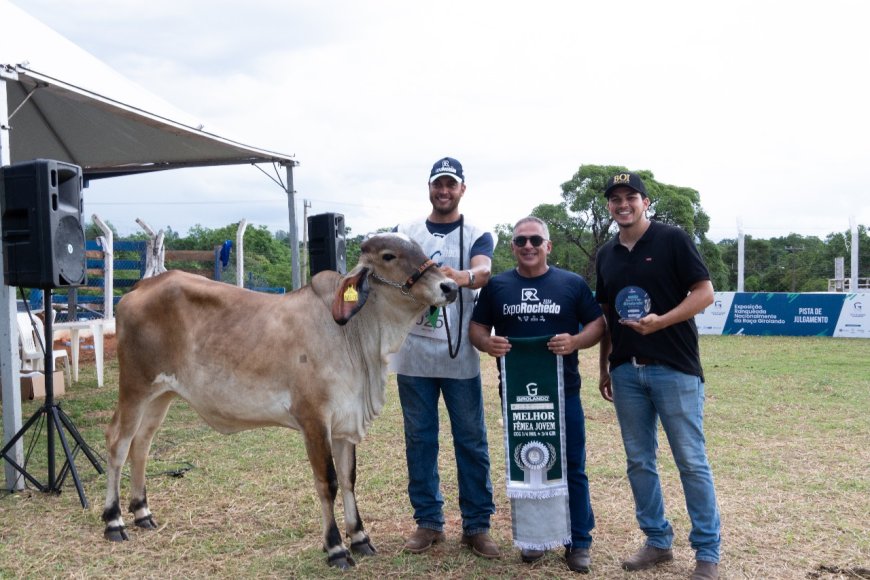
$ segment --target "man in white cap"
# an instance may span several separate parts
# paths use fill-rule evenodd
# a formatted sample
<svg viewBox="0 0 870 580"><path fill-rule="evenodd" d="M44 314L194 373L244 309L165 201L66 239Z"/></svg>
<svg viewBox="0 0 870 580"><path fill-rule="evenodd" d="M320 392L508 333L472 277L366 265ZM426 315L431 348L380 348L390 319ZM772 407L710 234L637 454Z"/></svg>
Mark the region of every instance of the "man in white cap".
<svg viewBox="0 0 870 580"><path fill-rule="evenodd" d="M445 539L443 505L438 469L438 400L442 396L450 418L457 469L459 500L463 531L461 542L482 558L500 557L499 547L489 536L490 518L495 511L492 488L478 353L466 337L477 290L489 281L494 240L490 233L469 223L459 211L459 204L466 190L463 167L455 158L445 157L433 164L428 181L429 197L432 208L428 217L397 226L396 231L404 233L419 243L430 258L437 263L444 274L454 280L461 288L459 299L443 311L421 317L392 361L392 369L396 372L404 423L407 465L409 478L408 491L417 525L416 531L406 540L404 551L419 554Z"/></svg>

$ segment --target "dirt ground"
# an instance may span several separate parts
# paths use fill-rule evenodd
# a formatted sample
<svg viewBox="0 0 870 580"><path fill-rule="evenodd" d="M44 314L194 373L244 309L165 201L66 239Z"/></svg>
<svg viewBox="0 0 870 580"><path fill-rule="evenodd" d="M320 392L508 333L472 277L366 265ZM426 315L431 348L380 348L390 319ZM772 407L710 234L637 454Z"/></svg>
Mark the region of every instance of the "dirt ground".
<svg viewBox="0 0 870 580"><path fill-rule="evenodd" d="M93 343L93 337L88 336L86 337L80 337L79 357L80 365L84 363L95 361L95 355ZM108 361L114 359L116 355L116 335L113 334L104 336L104 361ZM64 338L55 341L54 348L70 350L70 343L68 338Z"/></svg>

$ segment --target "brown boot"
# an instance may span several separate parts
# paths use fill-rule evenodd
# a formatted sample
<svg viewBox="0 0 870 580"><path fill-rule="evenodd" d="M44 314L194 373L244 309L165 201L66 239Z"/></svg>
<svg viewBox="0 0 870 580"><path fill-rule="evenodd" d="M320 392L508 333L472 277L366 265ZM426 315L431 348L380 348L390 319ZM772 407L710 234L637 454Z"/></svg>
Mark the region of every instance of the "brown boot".
<svg viewBox="0 0 870 580"><path fill-rule="evenodd" d="M477 555L484 558L491 559L500 558L500 552L498 546L491 538L487 532L482 533L469 536L463 533L461 540L462 544L470 547L473 552Z"/></svg>
<svg viewBox="0 0 870 580"><path fill-rule="evenodd" d="M719 577L718 568L718 564L713 562L698 560L695 568L689 580L717 580Z"/></svg>
<svg viewBox="0 0 870 580"><path fill-rule="evenodd" d="M434 544L445 541L445 536L443 532L427 528L418 527L416 531L407 539L402 550L412 553L422 553L429 550Z"/></svg>
<svg viewBox="0 0 870 580"><path fill-rule="evenodd" d="M673 560L673 554L671 548L665 549L648 545L644 545L640 550L622 562L622 569L629 571L637 571L651 568L659 564Z"/></svg>
<svg viewBox="0 0 870 580"><path fill-rule="evenodd" d="M566 546L565 554L566 562L570 571L586 574L590 572L591 560L590 552L589 548L576 548L572 549Z"/></svg>

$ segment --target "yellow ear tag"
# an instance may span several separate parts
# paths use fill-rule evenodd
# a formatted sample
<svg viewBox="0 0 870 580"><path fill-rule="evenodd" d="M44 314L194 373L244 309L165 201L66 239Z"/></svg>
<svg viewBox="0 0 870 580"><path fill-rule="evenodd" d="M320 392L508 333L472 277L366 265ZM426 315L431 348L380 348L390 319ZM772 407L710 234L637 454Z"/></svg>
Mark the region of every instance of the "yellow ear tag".
<svg viewBox="0 0 870 580"><path fill-rule="evenodd" d="M343 298L345 302L357 302L359 296L357 290L352 286L348 286L343 294Z"/></svg>

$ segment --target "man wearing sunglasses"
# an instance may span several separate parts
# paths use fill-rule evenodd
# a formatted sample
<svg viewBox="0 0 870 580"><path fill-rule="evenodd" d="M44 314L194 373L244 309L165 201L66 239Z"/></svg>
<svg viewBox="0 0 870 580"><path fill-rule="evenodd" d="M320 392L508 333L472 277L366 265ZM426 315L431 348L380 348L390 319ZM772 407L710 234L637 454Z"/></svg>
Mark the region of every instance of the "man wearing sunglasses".
<svg viewBox="0 0 870 580"><path fill-rule="evenodd" d="M500 555L498 546L489 536L490 518L495 511L490 473L490 464L484 415L479 356L468 340L468 327L477 291L489 281L494 242L493 235L467 222L459 210L459 204L466 190L463 167L455 158L446 157L437 161L431 169L428 186L432 209L427 218L400 225L395 229L416 240L443 272L460 286L460 295L454 304L417 321L403 345L391 360L391 369L396 372L404 423L407 465L409 478L408 491L418 529L406 540L404 551L420 554L445 539L443 505L438 469L439 435L438 400L442 395L450 420L457 467L458 492L463 531L461 542L482 558L496 558Z"/></svg>
<svg viewBox="0 0 870 580"><path fill-rule="evenodd" d="M588 574L591 565L590 550L594 521L585 466L586 457L584 416L580 399L580 378L577 351L596 345L606 328L602 312L585 280L578 275L547 264L552 247L547 224L535 217L526 217L517 222L513 230L512 252L517 264L516 268L493 277L489 284L483 289L474 310L470 331L471 342L480 350L494 357L502 357L512 349L508 337L533 337L553 335L547 345L550 351L563 357L565 400L565 427L571 533L571 545L565 546L565 556L569 570ZM544 551L524 549L521 554L522 562L533 563L544 556ZM522 306L547 304L546 314L531 316L523 313L533 310Z"/></svg>
<svg viewBox="0 0 870 580"><path fill-rule="evenodd" d="M672 546L674 531L665 516L663 495L657 467L657 424L660 419L679 471L692 528L688 538L697 555L692 580L717 579L720 544L720 521L711 469L707 457L703 427L704 383L694 316L713 302L714 292L709 273L694 243L682 229L649 220L645 213L651 204L641 177L627 171L611 177L604 192L609 210L618 227L618 234L598 251L596 266L597 272L596 299L601 303L608 321L608 333L600 340L600 390L603 397L614 404L627 457L627 473L635 501L637 523L648 538L639 551L622 562L622 567L628 571L643 570L673 559Z"/></svg>

